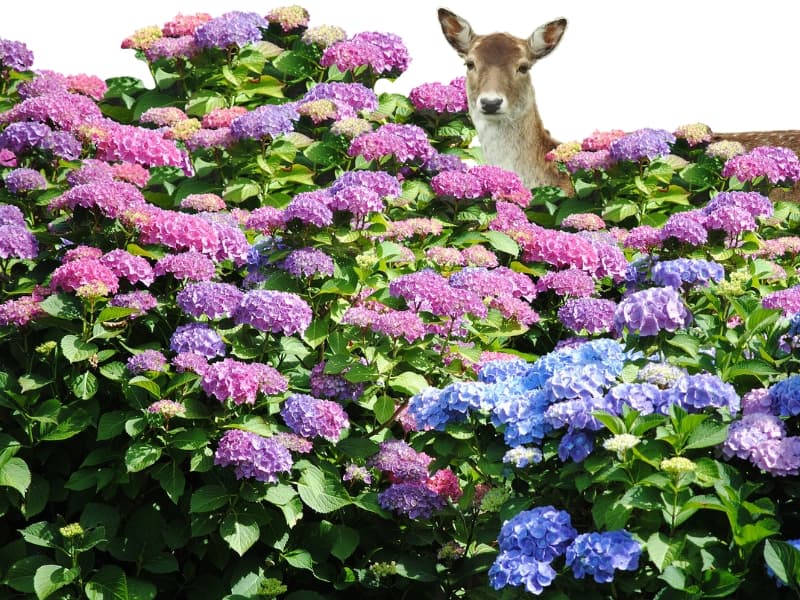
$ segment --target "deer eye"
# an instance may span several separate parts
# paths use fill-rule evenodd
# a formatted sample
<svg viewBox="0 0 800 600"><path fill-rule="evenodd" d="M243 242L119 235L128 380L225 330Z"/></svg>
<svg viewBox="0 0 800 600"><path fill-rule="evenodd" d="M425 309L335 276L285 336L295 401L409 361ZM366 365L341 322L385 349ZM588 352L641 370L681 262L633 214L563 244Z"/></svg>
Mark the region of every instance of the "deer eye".
<svg viewBox="0 0 800 600"><path fill-rule="evenodd" d="M467 60L466 62L465 60L465 65L468 70L473 70L475 67L475 62L471 60Z"/></svg>
<svg viewBox="0 0 800 600"><path fill-rule="evenodd" d="M530 70L531 66L526 64L522 64L524 65L520 65L517 69L517 72L521 74L527 74Z"/></svg>

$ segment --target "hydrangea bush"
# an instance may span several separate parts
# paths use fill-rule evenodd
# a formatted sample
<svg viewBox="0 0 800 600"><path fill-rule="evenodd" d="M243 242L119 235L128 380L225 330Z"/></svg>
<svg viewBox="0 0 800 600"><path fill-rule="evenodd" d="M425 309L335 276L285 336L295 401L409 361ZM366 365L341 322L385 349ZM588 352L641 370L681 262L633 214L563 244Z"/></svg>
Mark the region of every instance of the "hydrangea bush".
<svg viewBox="0 0 800 600"><path fill-rule="evenodd" d="M4 597L123 599L176 598L523 598L778 598L800 593L798 494L800 390L800 282L797 275L800 210L770 193L800 180L800 161L788 148L745 148L713 140L707 126L601 132L561 145L549 155L573 180L573 197L556 188L526 189L515 174L478 163L462 77L421 85L406 95L374 93L376 80L400 76L413 57L392 32L354 32L314 21L305 9L291 5L260 12L195 13L134 31L120 45L148 64L155 83L33 70L34 56L21 41L0 40L0 515L0 583Z"/></svg>

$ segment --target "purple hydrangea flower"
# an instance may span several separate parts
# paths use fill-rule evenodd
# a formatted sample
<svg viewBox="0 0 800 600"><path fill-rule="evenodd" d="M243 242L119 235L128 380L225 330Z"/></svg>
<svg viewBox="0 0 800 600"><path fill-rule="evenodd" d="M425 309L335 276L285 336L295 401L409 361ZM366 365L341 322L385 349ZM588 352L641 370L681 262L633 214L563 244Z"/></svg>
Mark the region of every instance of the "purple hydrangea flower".
<svg viewBox="0 0 800 600"><path fill-rule="evenodd" d="M372 474L366 469L368 468L352 463L348 464L342 477L342 481L351 481L360 482L369 485L372 483Z"/></svg>
<svg viewBox="0 0 800 600"><path fill-rule="evenodd" d="M4 177L5 186L10 193L15 194L24 194L33 191L47 188L47 182L44 176L40 172L33 169L25 168L18 168L7 173Z"/></svg>
<svg viewBox="0 0 800 600"><path fill-rule="evenodd" d="M613 160L618 161L624 160L637 161L646 158L651 160L670 153L670 145L676 142L675 136L669 131L658 129L645 128L630 133L611 142L609 146L609 151Z"/></svg>
<svg viewBox="0 0 800 600"><path fill-rule="evenodd" d="M146 312L156 307L159 304L157 298L147 291L137 291L127 293L114 295L109 302L110 306L129 308L136 311L129 316L132 318L143 316Z"/></svg>
<svg viewBox="0 0 800 600"><path fill-rule="evenodd" d="M725 408L732 414L738 414L741 408L741 400L732 385L722 381L718 376L706 373L688 375L678 380L673 387L663 391L664 405L665 410L671 404L676 404L688 412L697 412L709 407L716 408Z"/></svg>
<svg viewBox="0 0 800 600"><path fill-rule="evenodd" d="M261 29L268 29L268 23L266 19L256 13L250 12L232 11L210 20L200 25L194 32L194 39L199 48L226 48L232 45L240 47L261 40Z"/></svg>
<svg viewBox="0 0 800 600"><path fill-rule="evenodd" d="M657 335L661 330L670 331L685 328L691 322L691 315L688 311L678 291L671 287L657 287L634 292L621 301L616 308L614 318L614 328L617 335L621 335L624 329L632 332L636 332L641 336L648 336Z"/></svg>
<svg viewBox="0 0 800 600"><path fill-rule="evenodd" d="M219 333L206 323L190 323L177 327L170 340L170 349L177 353L193 353L209 359L226 354L226 347Z"/></svg>
<svg viewBox="0 0 800 600"><path fill-rule="evenodd" d="M772 201L767 197L757 192L729 191L731 192L721 192L714 196L702 210L703 213L708 215L721 208L731 206L743 209L753 217L770 217L774 212L774 207Z"/></svg>
<svg viewBox="0 0 800 600"><path fill-rule="evenodd" d="M146 350L130 357L126 363L126 367L130 373L136 375L148 372L159 372L164 371L167 364L167 359L159 350Z"/></svg>
<svg viewBox="0 0 800 600"><path fill-rule="evenodd" d="M769 293L762 298L762 306L768 308L781 309L784 316L789 317L800 312L800 284L783 290L779 290Z"/></svg>
<svg viewBox="0 0 800 600"><path fill-rule="evenodd" d="M402 73L407 69L411 59L407 48L400 37L396 34L383 32L359 32L350 39L357 43L367 43L375 46L382 52L385 62L385 71L396 72Z"/></svg>
<svg viewBox="0 0 800 600"><path fill-rule="evenodd" d="M321 251L310 247L291 251L279 265L284 270L298 278L312 278L316 276L325 276L329 277L333 276L334 270L334 262L328 255Z"/></svg>
<svg viewBox="0 0 800 600"><path fill-rule="evenodd" d="M156 265L153 268L154 275L158 277L171 273L175 279L184 279L192 281L207 281L213 279L216 273L216 269L212 260L206 256L196 251L187 251L182 253L167 255L157 261Z"/></svg>
<svg viewBox="0 0 800 600"><path fill-rule="evenodd" d="M708 234L705 226L706 216L699 210L691 210L672 214L664 225L661 230L661 237L662 241L672 237L681 242L696 246L704 244L707 240Z"/></svg>
<svg viewBox="0 0 800 600"><path fill-rule="evenodd" d="M309 380L309 386L313 395L319 397L342 401L355 401L362 395L364 388L364 384L355 384L346 380L343 375L347 369L340 374L325 374L325 362L320 362L311 369Z"/></svg>
<svg viewBox="0 0 800 600"><path fill-rule="evenodd" d="M35 258L38 254L38 243L35 237L25 226L15 225L0 225L0 258L6 259L11 257L25 259L30 259Z"/></svg>
<svg viewBox="0 0 800 600"><path fill-rule="evenodd" d="M426 519L431 517L434 512L443 509L446 505L445 499L435 491L432 490L421 482L404 482L394 483L378 494L378 502L384 509L392 511L398 514L407 516L412 519Z"/></svg>
<svg viewBox="0 0 800 600"><path fill-rule="evenodd" d="M329 194L334 194L351 186L360 186L372 190L382 198L389 197L396 197L401 195L402 191L400 183L394 175L384 171L346 171L336 179L329 189Z"/></svg>
<svg viewBox="0 0 800 600"><path fill-rule="evenodd" d="M186 313L197 318L204 315L211 319L231 317L235 312L245 294L232 284L211 282L188 283L177 295L176 299L178 306Z"/></svg>
<svg viewBox="0 0 800 600"><path fill-rule="evenodd" d="M53 132L45 123L23 121L10 123L0 134L0 148L9 150L17 154L21 154L33 148L37 148L46 137Z"/></svg>
<svg viewBox="0 0 800 600"><path fill-rule="evenodd" d="M310 438L318 436L332 442L338 441L343 431L349 427L349 420L345 411L338 403L327 400L321 400L305 394L293 394L285 401L281 410L281 415L285 422L296 434Z"/></svg>
<svg viewBox="0 0 800 600"><path fill-rule="evenodd" d="M567 300L558 312L558 318L565 326L579 333L585 329L590 335L609 331L613 328L616 305L615 301L595 298L572 298Z"/></svg>
<svg viewBox="0 0 800 600"><path fill-rule="evenodd" d="M425 453L416 451L407 442L400 440L391 439L380 443L380 450L368 460L368 466L376 468L389 474L393 481L410 482L426 481L429 476L429 466L433 459Z"/></svg>
<svg viewBox="0 0 800 600"><path fill-rule="evenodd" d="M595 291L595 283L591 276L583 271L575 268L571 268L560 271L549 271L540 278L536 285L538 293L549 289L562 296L569 296L579 298L585 298L593 295Z"/></svg>
<svg viewBox="0 0 800 600"><path fill-rule="evenodd" d="M755 466L772 475L781 477L790 476L797 476L800 472L800 437L790 436L780 439L771 439L763 441L752 448L751 455L751 461Z"/></svg>
<svg viewBox="0 0 800 600"><path fill-rule="evenodd" d="M638 569L642 546L630 533L624 530L617 530L601 533L596 532L578 535L566 550L566 565L571 567L576 579L582 579L587 575L592 576L597 583L610 583L614 578L614 571L619 570L634 571Z"/></svg>
<svg viewBox="0 0 800 600"><path fill-rule="evenodd" d="M375 111L378 107L378 100L374 91L359 83L350 83L333 82L329 83L318 83L303 96L301 103L323 99L333 100L342 111L341 105L349 106L354 116L363 111Z"/></svg>
<svg viewBox="0 0 800 600"><path fill-rule="evenodd" d="M705 221L705 227L709 230L722 230L731 238L735 238L747 231L754 231L757 227L756 221L750 213L743 208L732 206L721 207L708 214Z"/></svg>
<svg viewBox="0 0 800 600"><path fill-rule="evenodd" d="M384 203L378 193L366 187L357 185L350 185L333 194L330 206L332 210L347 211L358 217L364 217L373 212L382 212L384 208Z"/></svg>
<svg viewBox="0 0 800 600"><path fill-rule="evenodd" d="M602 149L597 151L581 151L574 154L566 160L566 164L567 170L571 173L575 173L581 170L606 170L612 167L616 162L608 149Z"/></svg>
<svg viewBox="0 0 800 600"><path fill-rule="evenodd" d="M311 322L313 315L311 308L300 296L292 293L270 290L251 290L245 294L239 306L234 315L234 320L237 324L246 323L264 332L281 333L286 336L304 332Z"/></svg>
<svg viewBox="0 0 800 600"><path fill-rule="evenodd" d="M51 151L54 156L67 160L75 160L80 157L83 148L81 143L72 133L65 131L53 131L40 142L38 147L43 150Z"/></svg>
<svg viewBox="0 0 800 600"><path fill-rule="evenodd" d="M23 42L4 39L0 39L0 66L18 71L24 71L29 69L33 65L34 55Z"/></svg>
<svg viewBox="0 0 800 600"><path fill-rule="evenodd" d="M343 72L355 70L362 67L369 67L376 73L381 73L388 70L386 62L382 52L377 46L364 42L358 42L351 40L345 40L335 43L325 49L319 63L324 67L335 66L338 70Z"/></svg>
<svg viewBox="0 0 800 600"><path fill-rule="evenodd" d="M277 474L281 472L290 472L293 463L290 451L274 438L265 438L252 432L236 429L231 429L225 433L219 442L215 455L215 464L221 466L233 466L238 479L251 478L264 482L272 483L277 482Z"/></svg>
<svg viewBox="0 0 800 600"><path fill-rule="evenodd" d="M748 153L732 157L726 162L722 172L722 177L733 177L742 182L764 177L772 184L776 184L780 182L791 183L800 180L800 161L795 153L790 148L780 147L761 146L753 149Z"/></svg>
<svg viewBox="0 0 800 600"><path fill-rule="evenodd" d="M300 118L293 104L285 104L281 105L264 105L234 119L230 126L230 133L236 139L252 139L259 140L269 137L273 138L285 133L289 133L294 130L294 122Z"/></svg>
<svg viewBox="0 0 800 600"><path fill-rule="evenodd" d="M331 196L325 191L320 190L316 192L304 192L296 195L283 212L283 220L287 223L294 220L313 225L320 228L331 225L333 221L333 214L329 204L331 200Z"/></svg>
<svg viewBox="0 0 800 600"><path fill-rule="evenodd" d="M466 112L468 108L466 94L463 86L435 82L433 83L425 83L415 87L409 93L409 99L417 110L427 110L439 113L453 113Z"/></svg>

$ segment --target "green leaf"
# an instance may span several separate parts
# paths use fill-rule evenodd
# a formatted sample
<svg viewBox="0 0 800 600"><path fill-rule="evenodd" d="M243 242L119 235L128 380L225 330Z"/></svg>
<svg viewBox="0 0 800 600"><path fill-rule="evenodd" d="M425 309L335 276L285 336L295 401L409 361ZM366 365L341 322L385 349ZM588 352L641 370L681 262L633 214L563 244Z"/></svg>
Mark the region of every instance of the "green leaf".
<svg viewBox="0 0 800 600"><path fill-rule="evenodd" d="M752 376L757 378L763 382L771 377L781 373L763 360L752 359L739 362L726 369L726 380L733 379L742 376Z"/></svg>
<svg viewBox="0 0 800 600"><path fill-rule="evenodd" d="M71 388L74 395L81 400L87 400L93 397L97 392L99 388L97 377L91 371L86 371L75 376L71 382Z"/></svg>
<svg viewBox="0 0 800 600"><path fill-rule="evenodd" d="M34 593L33 578L36 571L42 565L48 564L51 559L42 555L33 555L21 559L14 563L8 570L3 580L3 584L7 585L17 591L32 594Z"/></svg>
<svg viewBox="0 0 800 600"><path fill-rule="evenodd" d="M10 487L18 491L21 495L25 495L31 482L31 474L27 464L21 458L11 457L0 469L0 486Z"/></svg>
<svg viewBox="0 0 800 600"><path fill-rule="evenodd" d="M128 472L139 472L152 465L161 457L162 452L162 448L146 442L134 442L127 450L125 454L125 463Z"/></svg>
<svg viewBox="0 0 800 600"><path fill-rule="evenodd" d="M69 334L63 337L60 344L63 355L71 363L81 362L87 360L96 354L99 349L95 344L83 341L76 335Z"/></svg>
<svg viewBox="0 0 800 600"><path fill-rule="evenodd" d="M394 400L391 397L383 395L376 399L373 409L375 415L375 419L380 423L385 423L393 416L396 409Z"/></svg>
<svg viewBox="0 0 800 600"><path fill-rule="evenodd" d="M25 541L31 544L38 546L52 548L59 547L55 540L61 538L56 527L44 521L41 521L33 524L19 531Z"/></svg>
<svg viewBox="0 0 800 600"><path fill-rule="evenodd" d="M512 256L517 257L519 253L519 245L511 237L506 234L499 231L486 231L481 233L493 248L499 251L503 252Z"/></svg>
<svg viewBox="0 0 800 600"><path fill-rule="evenodd" d="M39 600L43 600L59 589L69 584L77 578L80 572L78 568L70 569L57 565L47 564L41 566L37 569L33 580L34 592Z"/></svg>
<svg viewBox="0 0 800 600"><path fill-rule="evenodd" d="M295 549L281 555L284 560L290 565L295 568L313 571L314 562L312 556L307 550L301 549Z"/></svg>
<svg viewBox="0 0 800 600"><path fill-rule="evenodd" d="M39 303L39 307L51 316L67 320L72 320L81 321L83 307L81 302L75 296L63 293L61 294L51 295Z"/></svg>
<svg viewBox="0 0 800 600"><path fill-rule="evenodd" d="M48 385L54 380L34 373L30 374L21 375L18 379L20 390L23 394L32 391L39 389Z"/></svg>
<svg viewBox="0 0 800 600"><path fill-rule="evenodd" d="M333 527L332 534L334 537L333 545L330 551L332 555L344 562L355 550L358 546L360 539L358 531L350 527L343 525L339 525Z"/></svg>
<svg viewBox="0 0 800 600"><path fill-rule="evenodd" d="M685 542L683 538L673 539L663 533L658 532L651 535L646 544L647 551L651 561L656 565L661 573L681 554Z"/></svg>
<svg viewBox="0 0 800 600"><path fill-rule="evenodd" d="M159 483L170 499L176 505L183 494L185 487L185 477L182 471L174 461L170 461L157 467L153 470L152 475Z"/></svg>
<svg viewBox="0 0 800 600"><path fill-rule="evenodd" d="M196 450L204 447L208 445L209 439L207 434L203 429L197 428L173 432L168 439L169 446L183 450Z"/></svg>
<svg viewBox="0 0 800 600"><path fill-rule="evenodd" d="M409 396L413 396L430 387L429 383L422 375L410 371L406 371L394 377L390 378L388 384L389 388L393 390Z"/></svg>
<svg viewBox="0 0 800 600"><path fill-rule="evenodd" d="M142 566L143 570L153 573L161 574L178 572L179 566L176 558L171 554L165 552L161 552L147 557Z"/></svg>
<svg viewBox="0 0 800 600"><path fill-rule="evenodd" d="M101 441L114 438L122 434L125 430L125 423L130 419L136 416L136 413L128 411L111 411L102 414L99 420L97 430L97 441Z"/></svg>
<svg viewBox="0 0 800 600"><path fill-rule="evenodd" d="M84 589L86 596L89 600L128 600L129 596L126 573L119 567L112 565L105 565L86 583Z"/></svg>
<svg viewBox="0 0 800 600"><path fill-rule="evenodd" d="M767 565L775 574L778 579L786 585L790 585L796 589L800 586L800 552L790 544L786 542L777 540L767 540L765 544L763 555Z"/></svg>
<svg viewBox="0 0 800 600"><path fill-rule="evenodd" d="M219 529L219 533L231 549L241 556L258 541L260 534L260 530L258 524L252 516L245 514L239 514L229 513L223 520Z"/></svg>
<svg viewBox="0 0 800 600"><path fill-rule="evenodd" d="M152 583L131 577L128 580L128 596L129 600L152 600L156 597L157 589Z"/></svg>
<svg viewBox="0 0 800 600"><path fill-rule="evenodd" d="M30 518L42 512L47 505L49 499L50 489L50 485L46 478L34 473L31 478L31 482L25 494L25 499L22 511L26 519L30 520Z"/></svg>
<svg viewBox="0 0 800 600"><path fill-rule="evenodd" d="M330 513L353 503L343 486L339 475L335 472L326 472L305 460L295 466L302 469L302 474L297 484L297 491L304 503L318 513Z"/></svg>
<svg viewBox="0 0 800 600"><path fill-rule="evenodd" d="M728 429L727 425L722 424L711 421L705 421L696 428L690 434L684 449L694 449L715 446L724 442L727 437Z"/></svg>
<svg viewBox="0 0 800 600"><path fill-rule="evenodd" d="M136 376L129 380L127 384L141 388L147 391L154 399L162 399L161 389L157 383L143 376Z"/></svg>
<svg viewBox="0 0 800 600"><path fill-rule="evenodd" d="M229 493L222 485L210 484L199 488L192 494L189 513L201 513L210 512L219 508L227 504L229 500Z"/></svg>
<svg viewBox="0 0 800 600"><path fill-rule="evenodd" d="M110 321L119 321L124 319L132 314L136 313L137 309L122 307L106 306L108 307L103 308L97 317L96 321L102 323Z"/></svg>
<svg viewBox="0 0 800 600"><path fill-rule="evenodd" d="M41 438L44 441L60 441L68 439L85 431L92 426L92 417L85 409L78 407L66 409L59 413L59 422L56 427Z"/></svg>

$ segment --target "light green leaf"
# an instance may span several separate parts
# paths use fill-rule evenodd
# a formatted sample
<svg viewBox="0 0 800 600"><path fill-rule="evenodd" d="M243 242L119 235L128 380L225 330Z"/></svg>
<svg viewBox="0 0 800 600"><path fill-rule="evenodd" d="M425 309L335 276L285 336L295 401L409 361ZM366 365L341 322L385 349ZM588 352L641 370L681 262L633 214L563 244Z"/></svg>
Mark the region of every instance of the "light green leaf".
<svg viewBox="0 0 800 600"><path fill-rule="evenodd" d="M201 487L195 491L192 495L190 503L190 513L199 513L210 512L219 508L228 503L229 497L229 493L223 486L215 484L210 484Z"/></svg>
<svg viewBox="0 0 800 600"><path fill-rule="evenodd" d="M2 583L7 585L17 591L32 594L34 593L33 578L36 571L42 565L48 564L51 559L43 555L33 555L21 559L14 563L8 570Z"/></svg>
<svg viewBox="0 0 800 600"><path fill-rule="evenodd" d="M220 526L219 532L221 536L227 543L229 547L241 556L258 541L260 534L260 530L258 524L252 516L245 514L237 514L229 513L223 520Z"/></svg>
<svg viewBox="0 0 800 600"><path fill-rule="evenodd" d="M302 474L297 484L297 490L303 502L318 513L327 513L335 511L352 503L351 499L342 484L338 474L324 472L318 467L303 460Z"/></svg>
<svg viewBox="0 0 800 600"><path fill-rule="evenodd" d="M43 600L59 589L69 584L77 578L79 574L79 569L67 569L58 565L47 564L41 566L37 569L33 579L34 591L39 600Z"/></svg>
<svg viewBox="0 0 800 600"><path fill-rule="evenodd" d="M295 568L313 571L313 566L314 562L312 556L307 550L301 549L295 549L283 554L282 557L288 564Z"/></svg>
<svg viewBox="0 0 800 600"><path fill-rule="evenodd" d="M126 573L120 568L112 565L106 565L99 570L85 586L84 590L86 595L89 600L128 600L129 598Z"/></svg>
<svg viewBox="0 0 800 600"><path fill-rule="evenodd" d="M519 245L508 235L499 231L486 231L481 233L493 248L500 251L515 257L519 255Z"/></svg>
<svg viewBox="0 0 800 600"><path fill-rule="evenodd" d="M647 551L651 561L656 565L660 572L663 572L682 551L684 544L683 538L673 539L669 538L666 534L658 532L652 534L648 539L646 545Z"/></svg>
<svg viewBox="0 0 800 600"><path fill-rule="evenodd" d="M420 374L411 371L407 371L389 379L388 385L390 389L410 396L414 395L431 386L426 379Z"/></svg>
<svg viewBox="0 0 800 600"><path fill-rule="evenodd" d="M55 317L67 320L80 320L83 308L81 302L74 296L62 293L62 294L51 295L39 303L39 307L43 309L48 314Z"/></svg>
<svg viewBox="0 0 800 600"><path fill-rule="evenodd" d="M767 565L775 574L780 581L785 584L789 584L796 589L800 586L800 552L790 544L783 541L775 540L767 540L764 549L764 559Z"/></svg>
<svg viewBox="0 0 800 600"><path fill-rule="evenodd" d="M60 536L56 527L44 521L41 521L33 524L19 531L25 541L31 544L38 546L52 548L58 548L56 541Z"/></svg>
<svg viewBox="0 0 800 600"><path fill-rule="evenodd" d="M99 350L98 346L92 343L83 341L77 335L69 334L62 338L60 344L63 355L71 363L81 362L87 360L96 354Z"/></svg>
<svg viewBox="0 0 800 600"><path fill-rule="evenodd" d="M72 379L71 388L76 397L82 400L87 400L93 397L97 392L99 388L97 377L91 371L87 371L79 374Z"/></svg>
<svg viewBox="0 0 800 600"><path fill-rule="evenodd" d="M10 487L16 489L20 494L24 496L31 482L31 474L27 464L22 459L15 457L11 457L0 469L0 486Z"/></svg>
<svg viewBox="0 0 800 600"><path fill-rule="evenodd" d="M146 442L134 442L127 450L125 454L125 463L128 472L138 472L154 464L161 456L162 452L162 448L158 447Z"/></svg>

